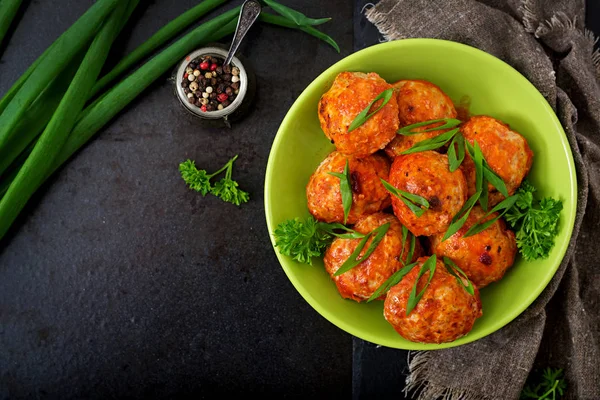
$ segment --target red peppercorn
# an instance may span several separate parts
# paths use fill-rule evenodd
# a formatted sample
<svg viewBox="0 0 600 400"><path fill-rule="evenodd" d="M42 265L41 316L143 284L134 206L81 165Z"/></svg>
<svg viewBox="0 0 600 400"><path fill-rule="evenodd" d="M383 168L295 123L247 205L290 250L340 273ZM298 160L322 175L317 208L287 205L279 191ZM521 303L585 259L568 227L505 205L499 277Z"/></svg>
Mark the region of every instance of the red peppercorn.
<svg viewBox="0 0 600 400"><path fill-rule="evenodd" d="M207 110L207 109L206 105L202 105L200 109L202 110L200 111L206 112Z"/></svg>
<svg viewBox="0 0 600 400"><path fill-rule="evenodd" d="M203 70L207 70L209 67L209 63L205 61L200 64L200 69Z"/></svg>
<svg viewBox="0 0 600 400"><path fill-rule="evenodd" d="M224 101L228 100L228 98L227 94L223 93L222 93L217 96L217 100L220 102L224 102Z"/></svg>
<svg viewBox="0 0 600 400"><path fill-rule="evenodd" d="M183 77L185 79L189 78L188 77L188 73L185 73Z"/></svg>
<svg viewBox="0 0 600 400"><path fill-rule="evenodd" d="M210 65L210 69L211 71L215 71L217 69L218 65L215 63L214 63Z"/></svg>

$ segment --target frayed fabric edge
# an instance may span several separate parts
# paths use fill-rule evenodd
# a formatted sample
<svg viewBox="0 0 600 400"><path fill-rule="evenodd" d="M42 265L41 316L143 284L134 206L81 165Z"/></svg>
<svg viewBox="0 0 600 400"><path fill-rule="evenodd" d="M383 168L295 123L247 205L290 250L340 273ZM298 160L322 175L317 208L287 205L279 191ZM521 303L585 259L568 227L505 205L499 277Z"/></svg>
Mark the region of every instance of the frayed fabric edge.
<svg viewBox="0 0 600 400"><path fill-rule="evenodd" d="M591 49L590 59L597 79L600 79L600 49L595 48L598 39L593 32L587 29L579 29L577 26L577 17L571 18L563 12L557 12L548 20L541 22L539 18L535 13L533 0L522 0L519 9L523 16L522 22L527 32L532 33L537 39L541 39L548 34L557 30L566 30L582 36L589 45Z"/></svg>
<svg viewBox="0 0 600 400"><path fill-rule="evenodd" d="M418 400L436 399L447 400L486 400L487 398L468 390L435 386L425 377L430 373L428 365L433 355L428 351L409 351L408 357L409 373L406 379L406 384L404 390L405 397L413 396Z"/></svg>
<svg viewBox="0 0 600 400"><path fill-rule="evenodd" d="M365 16L369 22L375 25L375 26L383 37L384 41L391 41L399 39L403 39L407 38L395 32L395 24L387 19L387 14L377 11L377 6L373 6L375 7L371 7L365 11Z"/></svg>
<svg viewBox="0 0 600 400"><path fill-rule="evenodd" d="M523 25L525 26L525 30L530 33L534 33L539 25L539 21L533 10L533 0L523 0L518 9L523 15Z"/></svg>

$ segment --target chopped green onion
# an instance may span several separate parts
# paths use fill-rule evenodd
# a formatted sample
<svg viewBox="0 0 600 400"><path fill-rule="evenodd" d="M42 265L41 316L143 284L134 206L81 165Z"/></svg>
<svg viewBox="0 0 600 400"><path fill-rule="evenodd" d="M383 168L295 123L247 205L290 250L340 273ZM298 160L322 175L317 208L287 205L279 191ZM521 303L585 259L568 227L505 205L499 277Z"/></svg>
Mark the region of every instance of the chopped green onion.
<svg viewBox="0 0 600 400"><path fill-rule="evenodd" d="M78 113L82 109L94 83L105 61L112 44L122 26L122 20L128 3L120 3L105 23L89 48L73 80L46 128L38 140L31 153L21 168L5 194L0 201L0 236L2 238L30 197L44 180L47 173L51 170L54 160L60 151L76 121Z"/></svg>
<svg viewBox="0 0 600 400"><path fill-rule="evenodd" d="M290 8L276 2L272 0L261 0L279 14L287 18L292 21L297 25L303 27L305 26L318 25L325 23L331 20L331 18L322 18L318 19L308 18L303 14Z"/></svg>
<svg viewBox="0 0 600 400"><path fill-rule="evenodd" d="M484 165L483 172L486 179L490 183L505 197L508 197L508 191L504 182L494 171L492 171L488 164L484 160Z"/></svg>
<svg viewBox="0 0 600 400"><path fill-rule="evenodd" d="M6 33L11 25L16 14L23 0L2 0L0 3L0 47L1 45Z"/></svg>
<svg viewBox="0 0 600 400"><path fill-rule="evenodd" d="M481 194L481 191L478 191L468 199L458 213L454 216L448 229L443 237L442 241L446 240L460 230L466 221L472 209L478 200Z"/></svg>
<svg viewBox="0 0 600 400"><path fill-rule="evenodd" d="M437 263L437 259L435 254L432 254L423 264L416 279L411 292L408 299L407 304L406 315L409 315L416 306L424 294L430 283L434 275ZM429 270L429 276L427 282L421 291L417 295L417 288L420 278Z"/></svg>
<svg viewBox="0 0 600 400"><path fill-rule="evenodd" d="M482 172L485 177L489 183L497 189L504 197L508 197L508 192L506 186L504 182L491 168L481 153L482 163ZM470 156L474 159L475 152L475 148L467 141L465 141L466 146ZM475 140L473 144L477 144ZM475 147L479 147L478 145Z"/></svg>
<svg viewBox="0 0 600 400"><path fill-rule="evenodd" d="M350 256L334 274L334 276L338 276L350 270L358 265L369 257L377 247L387 232L390 226L389 222L380 226L372 231L363 238ZM360 255L367 242L374 233L375 235L367 250L361 258Z"/></svg>
<svg viewBox="0 0 600 400"><path fill-rule="evenodd" d="M458 119L446 118L444 119L440 119L430 120L409 125L402 128L397 131L397 133L405 136L418 134L420 133L441 130L453 128L459 125L462 122ZM439 123L444 121L443 125L418 131L413 130L423 126L427 126L435 123Z"/></svg>
<svg viewBox="0 0 600 400"><path fill-rule="evenodd" d="M408 255L407 256L406 261L410 262L413 258L416 245L416 236L412 234L411 235L411 241ZM406 264L404 261L403 264Z"/></svg>
<svg viewBox="0 0 600 400"><path fill-rule="evenodd" d="M394 92L392 88L383 91L370 102L367 107L360 112L350 124L347 131L348 133L356 129L362 125L370 118L374 115L386 105L392 97ZM370 113L371 108L378 100L382 100L382 102L377 109Z"/></svg>
<svg viewBox="0 0 600 400"><path fill-rule="evenodd" d="M422 216L425 210L429 209L430 204L426 199L420 196L400 190L395 187L383 179L381 177L380 179L383 185L390 193L399 199L418 217Z"/></svg>
<svg viewBox="0 0 600 400"><path fill-rule="evenodd" d="M344 224L346 224L349 213L352 206L353 195L352 192L352 184L350 180L349 165L348 159L346 162L345 167L343 173L329 172L330 175L337 177L340 181L340 190L341 194L344 213Z"/></svg>
<svg viewBox="0 0 600 400"><path fill-rule="evenodd" d="M462 236L464 237L468 237L476 234L481 232L486 229L494 223L506 213L515 203L519 197L518 195L514 195L507 198L493 208L487 213L475 224ZM480 222L492 214L502 210L502 212L496 217L490 220L485 222Z"/></svg>
<svg viewBox="0 0 600 400"><path fill-rule="evenodd" d="M459 133L454 136L448 150L447 154L449 162L449 169L451 173L458 169L464 160L465 154L465 142L463 136Z"/></svg>
<svg viewBox="0 0 600 400"><path fill-rule="evenodd" d="M435 137L421 141L415 144L410 148L400 153L403 155L430 150L434 150L439 148L443 146L447 143L459 132L459 128L455 128Z"/></svg>
<svg viewBox="0 0 600 400"><path fill-rule="evenodd" d="M489 190L487 190L488 186L488 182L486 178L485 173L483 176L482 183L482 187L487 189L483 190L482 188L482 193L479 199L479 202L483 211L487 211L488 209L488 204Z"/></svg>
<svg viewBox="0 0 600 400"><path fill-rule="evenodd" d="M378 287L375 291L369 298L366 303L368 303L380 297L384 293L390 290L389 289L397 284L413 269L417 262L415 262L405 266L401 269L397 271L388 278L383 284Z"/></svg>
<svg viewBox="0 0 600 400"><path fill-rule="evenodd" d="M404 264L403 257L405 249L406 241L408 237L409 232L407 227L403 225L402 226L402 247L401 252L399 257L400 261L400 262ZM407 260L409 260L408 257Z"/></svg>
<svg viewBox="0 0 600 400"><path fill-rule="evenodd" d="M481 192L484 190L483 183L483 160L484 158L481 150L477 142L478 141L474 141L473 155L472 155L475 166L476 174L476 191ZM487 190L487 188L484 189Z"/></svg>
<svg viewBox="0 0 600 400"><path fill-rule="evenodd" d="M331 235L339 238L348 239L357 239L364 238L366 235L349 228L339 223L330 223L320 222L317 224L317 228ZM341 230L347 233L337 233L336 230Z"/></svg>
<svg viewBox="0 0 600 400"><path fill-rule="evenodd" d="M474 291L474 287L472 283L466 274L448 257L444 256L443 259L444 264L448 272L455 277L457 281L469 294L473 296L475 292ZM468 284L463 283L466 280Z"/></svg>
<svg viewBox="0 0 600 400"><path fill-rule="evenodd" d="M166 43L200 18L218 6L229 0L204 0L194 7L185 12L165 25L141 45L127 55L109 72L105 75L95 84L90 97L94 97L98 93L102 91L119 76L143 59L149 55L155 50Z"/></svg>

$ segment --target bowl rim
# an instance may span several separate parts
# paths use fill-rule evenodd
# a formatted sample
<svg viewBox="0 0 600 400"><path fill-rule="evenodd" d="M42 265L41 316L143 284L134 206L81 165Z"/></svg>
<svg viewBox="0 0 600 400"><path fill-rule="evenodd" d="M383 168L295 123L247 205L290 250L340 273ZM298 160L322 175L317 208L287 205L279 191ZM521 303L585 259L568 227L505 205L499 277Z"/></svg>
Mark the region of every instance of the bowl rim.
<svg viewBox="0 0 600 400"><path fill-rule="evenodd" d="M476 341L498 331L522 314L541 294L555 275L563 261L568 247L571 241L577 207L577 178L573 156L569 142L561 123L549 103L534 85L524 76L512 66L499 58L475 47L449 40L425 38L410 38L376 44L355 52L341 59L319 74L301 93L288 110L278 129L270 150L265 173L264 188L264 204L267 227L272 246L281 267L297 291L311 306L317 313L350 335L375 344L392 348L408 350L433 350L456 347ZM568 192L570 196L569 200L573 199L573 206L568 214L563 214L561 224L567 231L568 240L555 244L557 253L556 264L551 266L551 270L534 291L530 292L527 298L520 307L516 308L481 331L477 336L468 334L462 338L460 343L452 342L437 344L426 344L406 341L406 345L401 346L388 340L377 340L376 335L371 335L365 332L358 332L341 317L322 308L308 290L304 288L289 270L286 264L293 261L288 257L281 255L275 245L275 240L272 233L275 228L271 215L271 205L270 200L271 182L274 171L273 161L277 150L281 145L283 134L292 122L291 113L301 105L313 90L322 77L338 69L341 63L359 54L363 55L377 52L387 47L404 47L408 49L421 46L437 46L448 47L472 53L486 62L500 63L511 72L520 84L534 90L550 119L561 134L559 144L567 156L568 171L570 179Z"/></svg>

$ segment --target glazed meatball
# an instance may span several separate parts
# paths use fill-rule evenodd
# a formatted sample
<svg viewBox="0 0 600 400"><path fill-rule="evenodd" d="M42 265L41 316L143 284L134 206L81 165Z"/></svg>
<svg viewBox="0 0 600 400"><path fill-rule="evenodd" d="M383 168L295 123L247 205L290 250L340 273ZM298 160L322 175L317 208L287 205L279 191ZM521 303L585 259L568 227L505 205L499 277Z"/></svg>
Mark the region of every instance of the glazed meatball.
<svg viewBox="0 0 600 400"><path fill-rule="evenodd" d="M390 165L386 157L378 154L374 154L360 159L353 156L346 156L334 150L320 165L316 171L312 174L306 187L307 203L310 213L318 220L326 222L335 222L344 223L344 213L339 178L330 174L329 172L343 173L347 159L349 164L349 171L353 201L348 217L347 224L353 224L364 216L380 211L390 206L391 202L389 194L382 184L379 178L388 179Z"/></svg>
<svg viewBox="0 0 600 400"><path fill-rule="evenodd" d="M321 97L318 107L318 113L321 126L325 134L335 145L337 150L344 154L352 154L358 157L364 157L384 148L396 135L398 127L398 112L396 96L392 96L388 103L358 128L348 132L348 128L358 114L369 105L369 103L385 90L392 87L376 73L342 72L335 79L330 89ZM381 100L373 104L373 111L380 105Z"/></svg>
<svg viewBox="0 0 600 400"><path fill-rule="evenodd" d="M504 221L500 219L480 233L464 238L466 231L487 214L477 205L472 210L462 228L448 239L442 242L443 234L434 235L431 239L431 250L440 257L446 256L456 263L479 289L495 281L500 280L508 269L513 265L517 249L515 235L506 225ZM486 220L495 218L498 214L492 214Z"/></svg>
<svg viewBox="0 0 600 400"><path fill-rule="evenodd" d="M421 255L421 248L417 240L413 260L406 260L409 253L410 240L402 241L402 225L392 214L376 213L363 218L355 225L354 230L366 234L386 223L390 222L390 227L381 242L368 258L352 269L338 276L333 275L339 269L357 247L361 239L348 239L336 238L326 252L324 258L325 269L334 281L341 296L359 302L367 300L390 276L404 266L404 262L408 263L417 258ZM371 240L364 247L363 253L367 250Z"/></svg>
<svg viewBox="0 0 600 400"><path fill-rule="evenodd" d="M395 196L391 196L394 213L399 220L416 236L428 236L446 231L454 215L461 209L467 198L467 185L462 172L458 169L450 173L447 156L433 151L426 151L405 155L396 156L392 164L388 182L397 189L423 197L429 202L429 208L419 217L411 211L409 207L401 200Z"/></svg>
<svg viewBox="0 0 600 400"><path fill-rule="evenodd" d="M392 85L397 89L397 99L398 103L400 127L411 125L415 123L436 119L451 118L457 118L457 112L451 99L437 86L430 82L422 80L401 80ZM419 134L407 136L398 135L387 145L385 150L388 156L392 158L411 147L418 142L437 136L446 131L440 130L438 131L424 132ZM415 130L423 130L435 127L435 124L421 127ZM443 123L437 123L438 126Z"/></svg>
<svg viewBox="0 0 600 400"><path fill-rule="evenodd" d="M529 171L533 161L533 153L524 137L510 129L508 125L494 118L482 115L471 117L461 128L462 135L472 144L476 140L481 149L483 156L492 170L504 181L509 195L514 194ZM475 183L475 165L467 153L461 167L467 181L469 197L476 192ZM489 205L494 206L505 198L489 183Z"/></svg>
<svg viewBox="0 0 600 400"><path fill-rule="evenodd" d="M396 285L389 290L384 303L384 317L402 337L412 342L429 343L443 343L453 341L469 333L475 322L482 314L482 308L478 290L476 287L474 295L470 295L446 269L442 261L436 259L436 266L432 280L420 300L410 314L406 315L407 304L410 293L417 278L421 267L428 257L420 257L415 267ZM429 272L426 272L418 282L417 291L421 292L429 277Z"/></svg>

